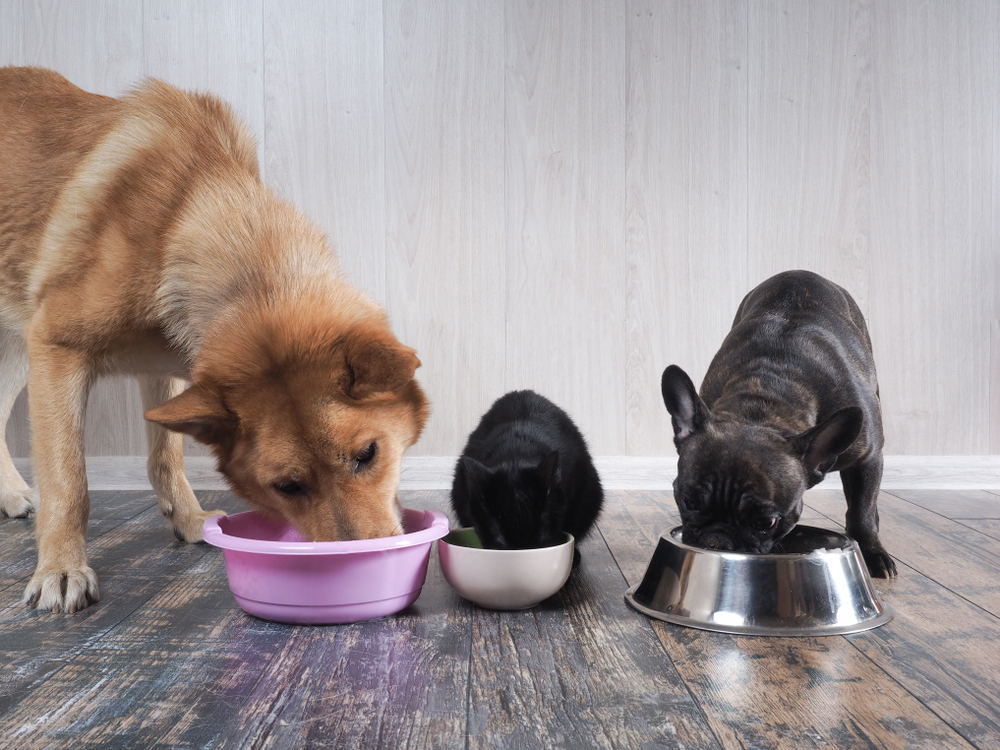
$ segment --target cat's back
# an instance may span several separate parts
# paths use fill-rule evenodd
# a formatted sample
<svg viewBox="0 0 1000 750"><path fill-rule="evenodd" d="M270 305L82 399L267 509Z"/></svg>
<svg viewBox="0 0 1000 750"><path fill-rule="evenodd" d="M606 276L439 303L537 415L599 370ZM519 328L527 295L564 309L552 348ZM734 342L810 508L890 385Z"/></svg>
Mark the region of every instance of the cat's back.
<svg viewBox="0 0 1000 750"><path fill-rule="evenodd" d="M525 451L533 447L532 453L541 454L557 450L566 457L587 451L583 436L566 412L548 399L531 390L519 390L510 392L501 397L492 405L470 437L466 452L480 453L480 459L487 459L497 454L515 450Z"/></svg>

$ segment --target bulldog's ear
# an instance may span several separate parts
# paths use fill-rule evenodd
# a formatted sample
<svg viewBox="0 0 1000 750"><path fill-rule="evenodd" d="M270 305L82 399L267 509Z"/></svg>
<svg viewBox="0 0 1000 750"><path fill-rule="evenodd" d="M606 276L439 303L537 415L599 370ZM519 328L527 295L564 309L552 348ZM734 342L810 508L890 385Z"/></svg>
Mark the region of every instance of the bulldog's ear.
<svg viewBox="0 0 1000 750"><path fill-rule="evenodd" d="M221 397L204 387L196 384L177 396L147 411L144 415L146 419L172 431L188 434L200 442L210 445L222 443L236 428L238 423L236 416L227 409Z"/></svg>
<svg viewBox="0 0 1000 750"><path fill-rule="evenodd" d="M661 380L661 391L665 405L671 416L675 445L679 448L681 443L693 434L702 431L711 420L711 413L697 392L689 376L680 368L672 364L664 370Z"/></svg>
<svg viewBox="0 0 1000 750"><path fill-rule="evenodd" d="M800 434L792 439L793 447L800 456L807 470L811 473L825 474L832 466L838 456L849 448L857 438L863 426L864 414L860 407L847 407L838 411L822 423Z"/></svg>
<svg viewBox="0 0 1000 750"><path fill-rule="evenodd" d="M344 370L339 379L339 384L344 393L351 398L360 399L373 394L394 391L412 380L416 369L421 364L412 348L404 346L390 336L386 337L366 336L362 331L348 339L344 348Z"/></svg>

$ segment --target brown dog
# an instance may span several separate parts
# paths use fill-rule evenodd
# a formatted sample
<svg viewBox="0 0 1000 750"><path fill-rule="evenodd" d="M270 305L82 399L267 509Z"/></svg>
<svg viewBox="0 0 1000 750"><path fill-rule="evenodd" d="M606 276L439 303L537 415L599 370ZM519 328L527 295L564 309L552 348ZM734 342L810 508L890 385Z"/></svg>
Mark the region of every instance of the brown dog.
<svg viewBox="0 0 1000 750"><path fill-rule="evenodd" d="M209 445L233 490L262 512L288 519L310 540L334 540L385 536L401 533L397 492L402 452L418 439L427 415L427 402L413 375L419 359L392 335L384 311L344 280L322 232L260 184L254 141L225 105L210 97L185 93L152 81L120 100L85 93L54 72L29 68L0 68L0 425L5 423L19 391L28 383L37 497L16 473L5 445L0 440L0 510L13 517L37 512L38 566L23 596L26 604L71 613L100 598L95 573L87 564L85 539L89 509L82 432L88 389L97 376L119 372L139 377L148 426L148 472L162 511L181 540L201 541L203 520L216 512L202 510L183 473L181 432Z"/></svg>

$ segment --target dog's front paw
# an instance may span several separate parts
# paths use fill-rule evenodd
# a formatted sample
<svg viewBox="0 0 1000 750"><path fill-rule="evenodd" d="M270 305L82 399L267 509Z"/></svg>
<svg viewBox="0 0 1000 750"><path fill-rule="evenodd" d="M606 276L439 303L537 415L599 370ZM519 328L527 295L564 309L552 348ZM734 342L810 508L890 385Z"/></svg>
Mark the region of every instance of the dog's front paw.
<svg viewBox="0 0 1000 750"><path fill-rule="evenodd" d="M42 610L49 610L54 613L73 613L83 609L100 599L97 577L94 571L88 566L82 566L77 568L64 570L37 570L26 587L22 602L28 606Z"/></svg>
<svg viewBox="0 0 1000 750"><path fill-rule="evenodd" d="M868 547L862 546L862 554L870 574L874 578L891 578L896 576L897 572L895 563L889 554L880 544L876 544Z"/></svg>
<svg viewBox="0 0 1000 750"><path fill-rule="evenodd" d="M181 542L194 543L203 541L203 524L209 518L215 516L225 516L227 512L219 510L203 511L204 510L186 514L182 517L177 514L171 516L175 537Z"/></svg>
<svg viewBox="0 0 1000 750"><path fill-rule="evenodd" d="M14 518L23 518L34 512L37 507L36 493L26 486L13 488L6 488L0 485L0 513L6 516Z"/></svg>

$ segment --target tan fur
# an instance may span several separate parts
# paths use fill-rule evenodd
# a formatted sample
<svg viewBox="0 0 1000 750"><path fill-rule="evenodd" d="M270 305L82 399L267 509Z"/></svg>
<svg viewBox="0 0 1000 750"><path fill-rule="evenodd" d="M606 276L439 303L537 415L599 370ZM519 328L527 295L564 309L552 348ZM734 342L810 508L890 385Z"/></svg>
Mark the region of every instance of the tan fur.
<svg viewBox="0 0 1000 750"><path fill-rule="evenodd" d="M383 310L341 277L334 255L320 231L260 183L253 141L225 105L210 97L188 94L153 80L119 100L85 93L51 70L0 67L0 269L0 423L5 423L18 393L28 382L37 496L18 476L4 444L0 443L0 511L15 517L37 512L38 567L25 592L25 602L45 610L73 612L99 599L97 580L86 559L85 538L89 511L82 432L87 394L96 377L117 372L138 376L149 426L149 474L162 510L180 539L199 542L205 517L183 474L181 432L210 445L234 490L260 511L289 520L310 540L381 537L401 532L397 493L402 452L418 439L427 415L427 401L413 377L420 360L393 336Z"/></svg>

